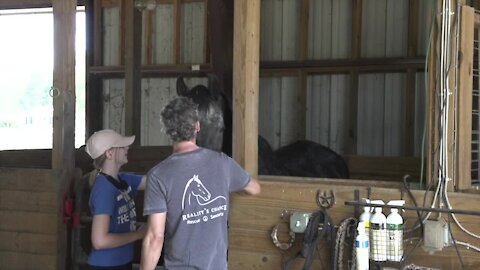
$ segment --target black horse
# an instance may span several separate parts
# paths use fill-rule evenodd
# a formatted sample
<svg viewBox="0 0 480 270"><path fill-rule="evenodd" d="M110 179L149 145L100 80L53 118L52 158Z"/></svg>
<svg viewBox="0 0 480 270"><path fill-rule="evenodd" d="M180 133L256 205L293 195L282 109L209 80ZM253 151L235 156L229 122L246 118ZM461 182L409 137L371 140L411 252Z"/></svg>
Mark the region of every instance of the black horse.
<svg viewBox="0 0 480 270"><path fill-rule="evenodd" d="M260 136L258 137L258 155L259 174L268 175L282 175L308 177L340 178L349 179L349 172L348 167L344 159L339 155L327 147L309 140L300 140L296 142L282 147L274 151L266 139ZM213 75L209 75L209 87L202 85L198 85L190 89L186 86L183 76L177 77L177 95L188 97L199 105L200 121L200 131L197 138L197 145L218 151L222 151L231 156L232 138L232 115L231 104L221 90L217 81Z"/></svg>
<svg viewBox="0 0 480 270"><path fill-rule="evenodd" d="M203 147L218 151L222 151L231 157L232 139L232 110L226 97L220 89L218 82L213 75L208 75L209 81L209 87L199 84L190 89L187 86L184 81L183 76L177 78L176 86L178 95L190 98L199 106L200 119L200 131L197 136L197 144Z"/></svg>

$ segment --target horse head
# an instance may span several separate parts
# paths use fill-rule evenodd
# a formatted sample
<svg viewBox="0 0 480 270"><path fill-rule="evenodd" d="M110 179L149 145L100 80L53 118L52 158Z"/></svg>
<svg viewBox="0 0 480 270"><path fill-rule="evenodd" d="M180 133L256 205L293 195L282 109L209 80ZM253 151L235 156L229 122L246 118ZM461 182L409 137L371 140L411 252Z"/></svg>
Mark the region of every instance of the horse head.
<svg viewBox="0 0 480 270"><path fill-rule="evenodd" d="M211 194L203 184L198 177L198 175L194 175L187 183L183 194L182 203L182 209L185 209L186 203L191 204L192 195L194 198L195 196L195 198L199 205L203 205L203 203L209 201L211 198Z"/></svg>
<svg viewBox="0 0 480 270"><path fill-rule="evenodd" d="M232 115L229 103L221 90L216 76L208 74L209 83L208 87L201 85L197 85L190 89L185 83L183 76L178 76L176 84L178 95L190 98L199 106L200 122L200 131L197 136L197 144L202 147L208 148L217 151L222 151L230 155L231 151L231 115Z"/></svg>
<svg viewBox="0 0 480 270"><path fill-rule="evenodd" d="M211 195L210 193L203 184L198 178L198 176L195 176L191 179L193 179L193 181L190 186L190 188L192 195L194 195L197 199L200 198L204 201L208 201L211 197Z"/></svg>

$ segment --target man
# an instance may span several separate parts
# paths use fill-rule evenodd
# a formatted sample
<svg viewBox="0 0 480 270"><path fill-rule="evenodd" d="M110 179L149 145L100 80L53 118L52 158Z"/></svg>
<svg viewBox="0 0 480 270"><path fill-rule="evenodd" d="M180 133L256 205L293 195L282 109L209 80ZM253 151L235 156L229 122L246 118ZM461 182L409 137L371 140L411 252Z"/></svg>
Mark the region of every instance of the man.
<svg viewBox="0 0 480 270"><path fill-rule="evenodd" d="M223 270L227 269L227 252L228 246L227 223L229 207L229 193L243 191L248 194L253 195L260 193L261 188L257 180L253 178L232 159L225 154L196 146L196 136L200 129L198 106L189 98L181 97L173 100L163 109L161 115L166 134L173 140L173 154L150 170L147 176L147 185L145 193L144 215L148 215L148 229L142 245L141 270L154 270L164 246L165 269L170 270L180 269Z"/></svg>

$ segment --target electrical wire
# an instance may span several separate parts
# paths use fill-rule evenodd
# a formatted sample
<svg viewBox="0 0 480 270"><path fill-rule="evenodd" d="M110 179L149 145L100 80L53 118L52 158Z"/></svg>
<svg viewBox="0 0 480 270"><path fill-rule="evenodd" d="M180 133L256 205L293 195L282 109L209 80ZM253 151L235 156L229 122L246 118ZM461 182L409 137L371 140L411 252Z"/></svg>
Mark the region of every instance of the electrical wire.
<svg viewBox="0 0 480 270"><path fill-rule="evenodd" d="M472 249L478 252L480 252L480 248L472 245L468 243L460 241L456 241L457 246L458 245L461 245L466 247L466 249Z"/></svg>
<svg viewBox="0 0 480 270"><path fill-rule="evenodd" d="M413 202L415 207L419 207L418 206L417 202L411 191L409 187L406 179L411 177L409 176L411 175L406 175L402 180L404 187L404 188L407 192L407 193ZM424 232L424 228L422 220L420 211L417 209L416 211L418 219L419 224L421 229L421 234L422 236Z"/></svg>
<svg viewBox="0 0 480 270"><path fill-rule="evenodd" d="M409 250L409 251L405 256L405 253L400 262L400 266L399 269L403 269L404 265L413 252L420 244L423 240L421 237L418 237L418 239L415 244L413 248ZM415 238L410 238L410 240L413 239ZM404 241L405 243L405 240Z"/></svg>
<svg viewBox="0 0 480 270"><path fill-rule="evenodd" d="M415 198L412 193L409 187L407 182L407 178L410 178L410 175L407 175L403 177L403 183L405 190L406 188L407 193L413 202L415 207L418 207L418 205ZM423 239L419 238L414 247L408 253L403 255L401 260L400 263L400 269L402 269L404 264L413 252L420 244L422 240ZM424 235L424 229L423 222L422 220L420 211L417 209L416 211L418 219L417 224L420 226L421 230L421 235Z"/></svg>
<svg viewBox="0 0 480 270"><path fill-rule="evenodd" d="M458 257L462 267L463 270L465 267L462 257L460 254L456 241L456 240L453 235L451 227L450 221L449 219L447 224L448 226L448 230L454 246L457 256ZM453 215L450 212L449 216Z"/></svg>
<svg viewBox="0 0 480 270"><path fill-rule="evenodd" d="M441 71L441 88L442 98L440 103L441 119L441 137L442 141L439 162L439 180L438 187L441 187L441 195L442 199L439 202L441 207L445 206L449 209L453 209L448 197L448 182L453 180L449 178L449 173L448 158L446 154L448 139L448 129L449 95L453 94L449 91L450 71L452 64L448 51L450 53L451 32L456 31L455 40L458 48L459 36L458 32L460 17L460 6L457 0L457 12L452 14L450 11L452 9L451 2L443 0L442 25L442 55L445 48L446 57L441 59L441 61L446 61L446 67L445 71L442 63ZM457 66L458 50L456 53L455 62L454 101L457 102L458 78L458 70ZM457 246L457 242L454 237L451 228L450 222L449 220L448 225L449 232L453 242L457 255L462 266L464 269L464 263ZM455 214L451 213L449 215L462 230L468 234L477 238L480 238L479 236L465 229L456 218ZM456 20L456 27L452 27L451 19L451 15L454 15ZM456 121L454 124L454 128L458 129ZM453 133L455 142L457 134ZM456 147L455 143L452 147ZM468 242L467 245L472 246ZM476 250L480 250L476 246ZM454 148L454 153L456 152Z"/></svg>
<svg viewBox="0 0 480 270"><path fill-rule="evenodd" d="M438 203L440 208L447 206L449 209L453 209L448 197L448 182L453 179L449 179L449 162L447 154L448 144L449 107L450 105L449 97L452 93L449 88L450 72L453 62L450 57L451 41L452 34L456 30L455 40L458 49L459 35L459 24L460 18L459 14L460 7L457 0L457 12L451 13L452 7L450 1L444 0L442 2L441 35L438 37L440 42L440 56L439 71L437 81L441 83L437 94L440 115L438 130L439 132L438 145L434 152L438 154L438 167L437 174L438 180L431 204L432 209L435 206L439 197ZM430 56L430 48L433 35L434 26L438 25L437 20L433 20L430 32L429 45L427 49L425 69L425 84L428 92L428 68L427 64ZM450 228L450 223L448 223L449 231L462 267L464 267L463 261L458 250L457 244L465 246L474 250L480 252L480 248L464 242L456 241ZM429 218L432 212L428 212L426 215L417 211L418 222L410 232L422 227L424 222ZM474 233L469 231L461 225L454 213L449 215L460 229L469 235L480 239L480 235ZM454 92L454 100L456 105L458 81L458 67L457 69L458 52L454 59L455 63ZM420 186L422 186L423 176L423 166L426 126L426 119L425 121L422 142L422 161L420 177ZM426 206L426 199L428 192L433 186L433 180L425 190L423 201L423 206ZM419 239L413 249L403 258L402 265L414 249L418 246L422 239ZM456 26L452 27L451 15L455 15L456 22ZM458 129L457 123L454 121L454 128ZM426 95L426 102L428 105L428 95ZM441 218L441 213L439 213L437 218ZM456 133L454 133L454 140L456 140ZM435 175L432 170L431 175ZM434 13L439 14L438 10ZM407 192L411 190L407 189Z"/></svg>
<svg viewBox="0 0 480 270"><path fill-rule="evenodd" d="M469 235L476 238L480 238L480 235L474 233L468 230L460 224L460 223L456 217L456 215L452 213L451 216L457 226L463 231ZM448 196L448 190L447 183L443 183L443 195L445 204L448 209L453 209L449 199ZM456 11L457 23L457 28L456 26L457 30L459 26L459 20L460 16L458 15L459 11L457 13ZM459 2L457 0L457 9L460 10L459 6ZM457 78L455 78L456 82L455 81L456 85L458 83ZM458 43L458 35L456 36L457 40L457 45ZM457 58L459 57L454 57ZM448 77L447 80L448 82ZM448 103L448 98L447 101Z"/></svg>

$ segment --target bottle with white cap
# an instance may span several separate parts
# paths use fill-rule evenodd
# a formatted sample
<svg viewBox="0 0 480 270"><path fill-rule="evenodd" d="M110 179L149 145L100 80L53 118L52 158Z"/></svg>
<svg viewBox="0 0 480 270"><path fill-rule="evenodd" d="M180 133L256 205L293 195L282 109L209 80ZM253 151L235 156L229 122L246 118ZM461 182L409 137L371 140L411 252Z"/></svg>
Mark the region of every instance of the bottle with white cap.
<svg viewBox="0 0 480 270"><path fill-rule="evenodd" d="M391 212L388 216L386 220L387 228L387 261L393 261L398 262L402 260L403 254L403 232L404 228L402 216L398 212L398 208L391 208ZM387 205L396 206L403 206L406 202L403 200L392 200L387 203Z"/></svg>
<svg viewBox="0 0 480 270"><path fill-rule="evenodd" d="M355 240L356 256L356 269L359 270L368 270L369 268L369 238L366 236L365 231L365 223L361 221L359 221L357 227L357 232L358 232L357 236Z"/></svg>
<svg viewBox="0 0 480 270"><path fill-rule="evenodd" d="M359 221L364 223L365 233L365 234L369 239L370 231L370 224L371 212L371 208L368 206L364 206L363 209L364 210L362 214L360 215L359 220ZM366 203L370 203L370 200L368 199L363 199Z"/></svg>
<svg viewBox="0 0 480 270"><path fill-rule="evenodd" d="M374 214L371 216L370 223L370 243L371 247L370 251L371 253L371 259L378 262L386 261L387 242L386 225L386 216L382 212L382 206L375 206ZM374 200L370 202L373 204L382 205L386 204L381 200Z"/></svg>

